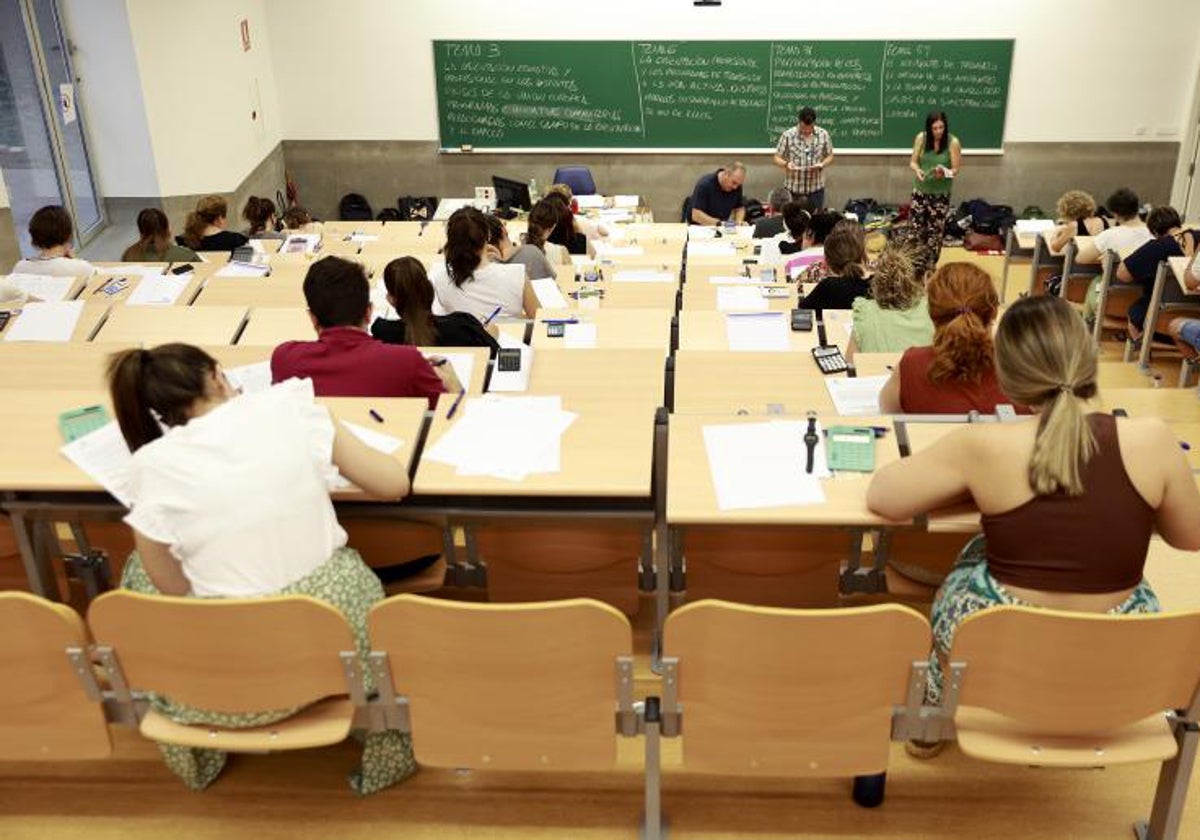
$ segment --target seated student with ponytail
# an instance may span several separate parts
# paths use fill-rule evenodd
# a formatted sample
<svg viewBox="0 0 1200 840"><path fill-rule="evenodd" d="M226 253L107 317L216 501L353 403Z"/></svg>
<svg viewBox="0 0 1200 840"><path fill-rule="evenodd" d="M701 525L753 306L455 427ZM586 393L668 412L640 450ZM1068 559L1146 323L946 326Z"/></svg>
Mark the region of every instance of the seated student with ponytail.
<svg viewBox="0 0 1200 840"><path fill-rule="evenodd" d="M828 210L816 210L807 218L800 242L801 246L792 258L786 262L785 269L790 279L801 284L814 283L831 274L825 259L824 246L826 239L836 225L845 219L839 214ZM799 205L804 208L808 199L804 199Z"/></svg>
<svg viewBox="0 0 1200 840"><path fill-rule="evenodd" d="M423 264L415 257L407 256L390 261L384 269L383 278L389 303L399 315L399 320L376 319L371 325L371 334L383 342L402 345L464 347L478 346L487 347L493 356L500 345L475 316L465 312L457 312L446 315L433 315L434 293Z"/></svg>
<svg viewBox="0 0 1200 840"><path fill-rule="evenodd" d="M998 312L999 299L991 277L973 263L945 263L934 273L926 288L926 299L934 330L932 345L907 349L879 395L880 410L886 413L939 414L994 413L997 405L1014 403L1001 389L996 375L991 328ZM1026 407L1015 405L1017 412L1029 412Z"/></svg>
<svg viewBox="0 0 1200 840"><path fill-rule="evenodd" d="M779 250L782 255L795 255L801 253L811 245L805 243L811 242L809 227L813 216L806 198L801 201L790 201L783 205L781 216L787 237L779 242ZM823 246L820 250L823 259Z"/></svg>
<svg viewBox="0 0 1200 840"><path fill-rule="evenodd" d="M184 233L177 238L177 242L196 251L230 251L248 244L248 238L240 233L226 230L228 210L227 202L220 196L213 195L200 199L195 210L189 213L186 220Z"/></svg>
<svg viewBox="0 0 1200 840"><path fill-rule="evenodd" d="M140 239L124 251L121 257L122 262L197 262L201 259L196 252L173 242L168 218L164 212L157 208L146 208L139 212L137 222Z"/></svg>
<svg viewBox="0 0 1200 840"><path fill-rule="evenodd" d="M519 264L525 266L527 278L532 280L556 277L556 271L546 252L547 238L558 222L559 213L556 203L543 199L534 205L528 217L527 230L523 244L513 249L502 261L508 264Z"/></svg>
<svg viewBox="0 0 1200 840"><path fill-rule="evenodd" d="M108 368L108 381L117 421L133 456L130 469L131 511L124 521L132 527L136 550L125 567L121 586L140 593L209 598L243 598L295 594L312 596L338 609L351 623L361 655L370 650L365 618L370 606L385 597L380 580L347 543L328 494L340 473L375 498L399 499L410 491L405 465L364 445L314 401L312 382L292 378L263 392L238 396L213 358L195 346L169 343L150 350L128 349L112 356ZM367 734L361 770L350 777L351 786L360 793L374 792L402 780L415 771L409 738L395 733ZM300 710L209 712L156 696L150 701L159 712L180 723L245 727L262 726L288 717ZM159 744L167 765L194 791L214 782L226 759L221 751Z"/></svg>
<svg viewBox="0 0 1200 840"><path fill-rule="evenodd" d="M857 298L868 297L870 288L867 278L867 258L863 228L856 222L843 220L836 224L824 243L825 261L831 274L822 279L812 291L799 302L799 308L811 309L819 313L825 309L850 309Z"/></svg>
<svg viewBox="0 0 1200 840"><path fill-rule="evenodd" d="M303 286L310 318L317 333L316 341L288 341L275 348L270 361L273 382L278 383L294 377L312 379L317 396L368 397L425 397L431 409L436 407L439 394L460 386L448 364L436 371L419 351L412 347L387 344L372 337L366 329L372 318L369 283L363 264L329 255L313 263L307 271Z"/></svg>
<svg viewBox="0 0 1200 840"><path fill-rule="evenodd" d="M877 470L867 492L867 505L880 516L900 521L956 503L972 501L982 513L983 535L968 543L937 594L932 611L934 646L926 694L926 702L940 702L943 673L956 629L970 614L996 605L1019 604L1079 612L1122 614L1156 612L1160 606L1142 573L1152 532L1156 531L1170 546L1189 551L1200 549L1200 497L1186 458L1170 428L1158 417L1119 418L1103 413L1087 413L1086 403L1098 393L1096 351L1082 320L1067 302L1053 295L1020 299L1003 315L996 336L996 362L1001 386L1012 402L1032 406L1038 417L1027 422L965 424L930 447Z"/></svg>
<svg viewBox="0 0 1200 840"><path fill-rule="evenodd" d="M534 318L538 307L538 301L526 276L524 267L496 262L487 255L491 231L486 216L474 207L464 207L451 214L446 227L446 241L441 260L435 260L430 275L437 302L444 313L467 312L482 322L490 317L498 307L502 316Z"/></svg>
<svg viewBox="0 0 1200 840"><path fill-rule="evenodd" d="M247 234L250 239L286 239L287 235L277 230L277 212L274 202L268 198L251 196L243 209L242 218L246 220L249 226Z"/></svg>

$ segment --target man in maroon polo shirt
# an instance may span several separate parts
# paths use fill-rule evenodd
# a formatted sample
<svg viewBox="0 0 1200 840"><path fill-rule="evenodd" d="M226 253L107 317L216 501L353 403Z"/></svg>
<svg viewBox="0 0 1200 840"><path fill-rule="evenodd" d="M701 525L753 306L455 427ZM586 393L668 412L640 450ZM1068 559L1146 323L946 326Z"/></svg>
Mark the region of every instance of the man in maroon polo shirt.
<svg viewBox="0 0 1200 840"><path fill-rule="evenodd" d="M316 396L375 397L426 397L431 408L436 406L438 395L446 391L443 381L420 352L413 346L387 344L372 337L367 330L372 314L366 270L361 264L331 255L311 264L303 285L310 317L317 334L316 341L290 341L277 346L271 357L272 382L278 382L294 377L312 379Z"/></svg>

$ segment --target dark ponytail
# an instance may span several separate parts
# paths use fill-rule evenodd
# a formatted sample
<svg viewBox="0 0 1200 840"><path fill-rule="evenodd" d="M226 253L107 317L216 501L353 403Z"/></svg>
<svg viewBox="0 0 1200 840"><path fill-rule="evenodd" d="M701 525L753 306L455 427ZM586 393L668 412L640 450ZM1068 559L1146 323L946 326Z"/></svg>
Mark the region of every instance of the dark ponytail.
<svg viewBox="0 0 1200 840"><path fill-rule="evenodd" d="M558 223L560 216L560 210L557 203L543 200L535 204L530 213L525 241L543 251L548 237Z"/></svg>
<svg viewBox="0 0 1200 840"><path fill-rule="evenodd" d="M251 236L265 232L272 217L276 215L276 208L273 202L268 198L257 197L252 195L247 201L242 213L243 219L249 223L249 232Z"/></svg>
<svg viewBox="0 0 1200 840"><path fill-rule="evenodd" d="M455 286L460 286L471 277L482 261L482 254L489 238L489 229L485 215L480 211L472 207L464 207L454 212L450 217L447 224L447 241L443 251L450 278Z"/></svg>
<svg viewBox="0 0 1200 840"><path fill-rule="evenodd" d="M180 343L171 343L150 350L132 349L116 353L109 357L107 372L110 393L120 430L132 452L162 436L159 420L166 426L178 426L187 423L193 403L207 395L208 376L217 370L217 362L200 348Z"/></svg>
<svg viewBox="0 0 1200 840"><path fill-rule="evenodd" d="M405 327L405 344L420 346L436 346L438 338L436 327L432 314L434 296L433 287L420 260L410 256L406 256L390 261L383 272L384 284Z"/></svg>

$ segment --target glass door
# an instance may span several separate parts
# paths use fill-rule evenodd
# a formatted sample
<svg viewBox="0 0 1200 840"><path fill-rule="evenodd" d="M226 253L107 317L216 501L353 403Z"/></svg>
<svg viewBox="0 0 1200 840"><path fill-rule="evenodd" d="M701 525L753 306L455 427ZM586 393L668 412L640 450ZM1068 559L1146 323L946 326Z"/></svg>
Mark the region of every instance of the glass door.
<svg viewBox="0 0 1200 840"><path fill-rule="evenodd" d="M62 31L56 0L0 0L0 169L3 173L23 254L34 253L27 234L28 219L40 206L59 203L68 209L75 220L78 241L81 246L97 234L106 221L90 165L80 104L77 100L67 41Z"/></svg>

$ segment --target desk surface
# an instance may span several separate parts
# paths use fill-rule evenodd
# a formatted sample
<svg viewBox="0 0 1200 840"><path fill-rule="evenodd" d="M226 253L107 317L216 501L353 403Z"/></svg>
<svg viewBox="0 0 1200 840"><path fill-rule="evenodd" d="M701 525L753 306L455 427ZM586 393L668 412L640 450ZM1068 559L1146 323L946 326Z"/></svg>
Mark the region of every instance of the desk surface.
<svg viewBox="0 0 1200 840"><path fill-rule="evenodd" d="M551 496L567 498L588 497L650 500L653 463L654 409L647 407L610 406L602 409L580 406L564 395L563 408L581 414L561 437L561 470L557 473L532 475L519 482L489 477L457 476L456 467L421 459L414 484L415 495L469 495L507 497L528 497ZM426 444L427 449L434 444L455 420L447 421L445 416L452 401L444 400L439 404Z"/></svg>
<svg viewBox="0 0 1200 840"><path fill-rule="evenodd" d="M274 347L285 341L296 340L314 340L316 334L307 310L301 307L255 307L249 311L247 324L237 343L241 346L257 345Z"/></svg>
<svg viewBox="0 0 1200 840"><path fill-rule="evenodd" d="M596 329L595 348L574 348L585 351L591 349L658 349L665 357L670 345L670 328L673 312L669 309L648 309L614 308L594 310L561 310L541 309L533 326L532 345L537 351L557 351L570 350L564 337L552 338L548 336L545 319L574 318L581 324L594 324Z"/></svg>
<svg viewBox="0 0 1200 840"><path fill-rule="evenodd" d="M116 346L87 343L0 343L0 389L58 390L65 389L104 389L105 385L105 370L109 356L121 348Z"/></svg>
<svg viewBox="0 0 1200 840"><path fill-rule="evenodd" d="M143 277L118 274L99 274L89 279L80 297L90 305L97 304L111 304L124 303L130 296L138 285L146 279ZM188 306L203 283L203 275L193 272L187 284L172 306ZM128 284L120 291L113 294L102 293L101 290L116 277L127 276L129 280Z"/></svg>
<svg viewBox="0 0 1200 840"><path fill-rule="evenodd" d="M679 312L679 349L686 350L729 351L729 346L726 329L726 317L767 317L754 315L740 316L709 310L685 310ZM807 353L817 345L818 333L816 328L808 332L796 332L790 330L790 323L786 314L781 313L775 316L783 319L788 332L789 350Z"/></svg>
<svg viewBox="0 0 1200 840"><path fill-rule="evenodd" d="M1185 389L1173 388L1139 388L1135 389L1101 389L1098 400L1100 410L1110 411L1116 408L1123 408L1132 416L1157 416L1169 422L1193 422L1200 421L1200 401L1194 388Z"/></svg>
<svg viewBox="0 0 1200 840"><path fill-rule="evenodd" d="M561 395L575 405L603 408L610 405L635 406L652 410L664 404L665 357L657 348L637 348L603 349L598 348L586 352L572 353L535 353L527 393L541 395Z"/></svg>
<svg viewBox="0 0 1200 840"><path fill-rule="evenodd" d="M683 309L715 310L722 311L754 311L736 308L727 310L720 310L722 295L721 290L734 289L748 289L753 291L740 293L747 295L753 294L754 306L773 311L788 312L797 306L797 295L796 286L792 284L742 284L720 285L706 283L689 283L684 288L682 299ZM766 297L763 292L765 288L787 293L779 297Z"/></svg>
<svg viewBox="0 0 1200 840"><path fill-rule="evenodd" d="M822 482L827 502L816 505L722 511L718 506L702 432L703 426L764 422L762 417L737 417L706 415L672 415L670 419L667 512L668 522L673 525L704 524L821 525L860 526L894 524L867 510L865 496L872 475L852 473L840 474ZM887 435L876 440L876 469L899 458L895 436L890 430ZM822 425L877 425L891 428L891 419L862 417L842 418L826 415L821 417Z"/></svg>
<svg viewBox="0 0 1200 840"><path fill-rule="evenodd" d="M229 306L234 305L251 308L268 307L279 307L304 308L306 304L303 289L303 278L277 277L273 275L266 278L208 278L194 301L193 306Z"/></svg>
<svg viewBox="0 0 1200 840"><path fill-rule="evenodd" d="M171 342L184 342L194 344L232 344L246 317L247 309L238 306L216 307L164 307L115 305L111 310L107 319L93 340L97 343L142 344L149 347Z"/></svg>
<svg viewBox="0 0 1200 840"><path fill-rule="evenodd" d="M741 352L681 350L676 353L676 370L674 411L678 413L747 413L753 415L775 414L802 415L811 410L824 414L834 414L836 410L821 374L810 353Z"/></svg>

